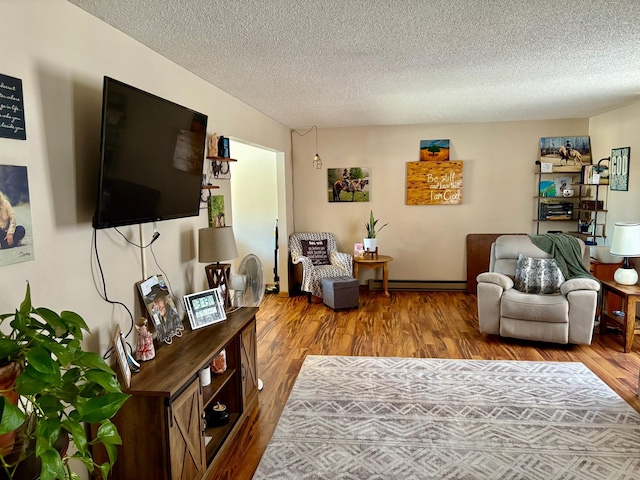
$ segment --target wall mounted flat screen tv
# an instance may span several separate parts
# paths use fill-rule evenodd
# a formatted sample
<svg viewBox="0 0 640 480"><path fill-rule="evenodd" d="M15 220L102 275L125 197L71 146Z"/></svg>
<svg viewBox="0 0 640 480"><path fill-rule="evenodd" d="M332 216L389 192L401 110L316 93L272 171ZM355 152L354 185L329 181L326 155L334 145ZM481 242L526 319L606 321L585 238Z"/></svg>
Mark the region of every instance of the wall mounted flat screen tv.
<svg viewBox="0 0 640 480"><path fill-rule="evenodd" d="M97 208L93 219L93 227L97 229L165 220L199 215L202 175L206 138L207 116L111 78L104 76L101 140L101 161L99 175Z"/></svg>

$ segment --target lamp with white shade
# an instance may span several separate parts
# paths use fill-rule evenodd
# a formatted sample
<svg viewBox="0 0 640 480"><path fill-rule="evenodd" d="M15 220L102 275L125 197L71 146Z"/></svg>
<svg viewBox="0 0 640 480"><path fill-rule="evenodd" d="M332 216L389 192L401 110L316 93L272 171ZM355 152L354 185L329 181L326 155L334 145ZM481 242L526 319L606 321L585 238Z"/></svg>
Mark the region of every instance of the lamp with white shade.
<svg viewBox="0 0 640 480"><path fill-rule="evenodd" d="M614 280L618 283L624 285L635 285L638 281L638 274L631 264L629 258L640 256L640 223L618 222L614 227L612 242L610 250L611 255L624 257L624 263L614 274Z"/></svg>
<svg viewBox="0 0 640 480"><path fill-rule="evenodd" d="M225 300L225 308L229 306L229 297L228 286L231 264L219 262L234 259L238 256L238 252L232 227L228 226L226 227L212 227L199 229L199 250L198 259L200 263L211 263L205 267L205 270L210 288L222 287Z"/></svg>

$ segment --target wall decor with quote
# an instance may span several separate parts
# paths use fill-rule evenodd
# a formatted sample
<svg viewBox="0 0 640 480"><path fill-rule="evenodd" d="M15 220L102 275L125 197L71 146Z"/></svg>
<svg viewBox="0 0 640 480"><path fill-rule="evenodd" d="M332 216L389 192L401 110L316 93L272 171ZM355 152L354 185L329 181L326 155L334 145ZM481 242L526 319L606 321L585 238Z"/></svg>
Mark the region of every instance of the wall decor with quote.
<svg viewBox="0 0 640 480"><path fill-rule="evenodd" d="M407 162L406 205L455 205L462 204L463 161L418 161L418 162Z"/></svg>
<svg viewBox="0 0 640 480"><path fill-rule="evenodd" d="M612 149L609 170L609 177L610 189L616 191L628 191L629 181L629 171L630 151L630 147L625 147L621 148L616 148Z"/></svg>
<svg viewBox="0 0 640 480"><path fill-rule="evenodd" d="M22 81L17 78L0 74L0 137L22 140L26 140L26 134L24 110L22 85Z"/></svg>

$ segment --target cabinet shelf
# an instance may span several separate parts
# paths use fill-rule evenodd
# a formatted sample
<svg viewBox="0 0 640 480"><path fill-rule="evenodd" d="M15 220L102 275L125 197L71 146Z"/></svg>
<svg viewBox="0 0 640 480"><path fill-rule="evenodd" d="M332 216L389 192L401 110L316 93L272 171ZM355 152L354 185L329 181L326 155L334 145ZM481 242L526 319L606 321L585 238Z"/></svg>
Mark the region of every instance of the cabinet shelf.
<svg viewBox="0 0 640 480"><path fill-rule="evenodd" d="M209 156L205 157L209 160L214 160L222 162L237 162L237 159L223 157L211 156Z"/></svg>
<svg viewBox="0 0 640 480"><path fill-rule="evenodd" d="M205 437L209 437L206 446L206 454L207 462L210 462L215 456L229 434L237 422L240 416L239 413L229 413L229 424L219 427L213 427L205 429Z"/></svg>
<svg viewBox="0 0 640 480"><path fill-rule="evenodd" d="M222 389L232 378L236 373L237 369L228 369L223 373L218 375L212 374L212 382L207 386L203 388L203 403L204 407L208 406L211 402Z"/></svg>

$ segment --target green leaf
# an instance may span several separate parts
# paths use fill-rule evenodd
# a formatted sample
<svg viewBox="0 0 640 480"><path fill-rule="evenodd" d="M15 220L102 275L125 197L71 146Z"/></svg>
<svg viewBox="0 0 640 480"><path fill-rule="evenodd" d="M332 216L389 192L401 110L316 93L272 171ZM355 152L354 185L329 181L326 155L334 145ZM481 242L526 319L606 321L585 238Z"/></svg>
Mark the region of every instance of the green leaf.
<svg viewBox="0 0 640 480"><path fill-rule="evenodd" d="M62 404L59 399L55 396L46 394L39 397L37 401L41 408L47 416L54 416L64 408Z"/></svg>
<svg viewBox="0 0 640 480"><path fill-rule="evenodd" d="M59 315L53 311L47 308L40 307L34 310L39 316L43 318L48 325L52 328L52 333L57 337L63 337L68 331L67 325L65 323Z"/></svg>
<svg viewBox="0 0 640 480"><path fill-rule="evenodd" d="M58 381L53 382L50 380L55 379L55 375L49 375L38 372L29 365L25 369L25 370L16 380L16 384L18 391L21 395L36 395L42 392L51 385L61 385L61 379L58 372Z"/></svg>
<svg viewBox="0 0 640 480"><path fill-rule="evenodd" d="M101 421L112 417L130 396L122 393L107 393L107 394L89 399L80 411L82 421L93 423L101 422Z"/></svg>
<svg viewBox="0 0 640 480"><path fill-rule="evenodd" d="M84 319L75 312L67 311L61 311L61 318L65 321L67 325L72 325L78 328L87 332L87 333L91 333L89 328ZM77 337L82 339L82 333Z"/></svg>
<svg viewBox="0 0 640 480"><path fill-rule="evenodd" d="M101 394L105 392L105 389L100 385L94 382L89 382L79 391L79 395L84 398L91 398L96 397Z"/></svg>
<svg viewBox="0 0 640 480"><path fill-rule="evenodd" d="M8 338L0 338L0 358L4 359L10 357L20 350L20 345L15 341Z"/></svg>
<svg viewBox="0 0 640 480"><path fill-rule="evenodd" d="M61 422L57 417L53 418L42 419L37 423L36 432L37 437L36 444L36 456L39 456L46 451L51 448L58 438L60 434Z"/></svg>
<svg viewBox="0 0 640 480"><path fill-rule="evenodd" d="M51 448L39 455L42 462L42 467L40 480L54 480L57 478L64 479L64 469L60 455L55 449Z"/></svg>
<svg viewBox="0 0 640 480"><path fill-rule="evenodd" d="M72 360L72 353L66 347L66 346L51 339L45 338L43 341L42 346L49 351L54 354L57 359L59 364L63 366L66 366L70 364Z"/></svg>
<svg viewBox="0 0 640 480"><path fill-rule="evenodd" d="M87 448L88 444L84 427L80 423L76 422L72 422L68 420L64 420L61 425L71 434L73 442L78 451L83 455L87 453Z"/></svg>
<svg viewBox="0 0 640 480"><path fill-rule="evenodd" d="M85 375L87 379L98 384L104 388L108 392L120 392L120 385L115 374L100 370L92 369L85 372Z"/></svg>
<svg viewBox="0 0 640 480"><path fill-rule="evenodd" d="M34 347L27 353L26 357L28 364L38 371L47 374L53 374L58 373L60 376L60 370L58 365L53 360L49 352L44 347Z"/></svg>
<svg viewBox="0 0 640 480"><path fill-rule="evenodd" d="M109 444L104 444L104 446L107 452L109 460L109 464L110 464L109 468L111 468L115 462L117 458L117 449L115 445Z"/></svg>
<svg viewBox="0 0 640 480"><path fill-rule="evenodd" d="M82 352L79 357L77 364L89 368L98 369L111 374L115 375L115 373L106 363L101 356L95 353L91 352Z"/></svg>
<svg viewBox="0 0 640 480"><path fill-rule="evenodd" d="M108 477L109 473L111 469L111 464L105 462L101 465L100 466L100 470L102 478L106 480Z"/></svg>
<svg viewBox="0 0 640 480"><path fill-rule="evenodd" d="M23 374L18 377L17 382L21 379L20 378L26 374L34 378L53 386L59 386L63 384L62 380L61 371L58 369L53 370L51 373L44 373L36 369L31 363L27 363L23 372Z"/></svg>
<svg viewBox="0 0 640 480"><path fill-rule="evenodd" d="M0 434L11 432L21 426L25 420L25 415L18 407L10 403L6 397L0 395L0 402L2 405L2 410L0 413Z"/></svg>
<svg viewBox="0 0 640 480"><path fill-rule="evenodd" d="M97 433L97 437L103 444L116 445L122 445L122 440L119 434L115 425L109 420L104 420L98 429Z"/></svg>
<svg viewBox="0 0 640 480"><path fill-rule="evenodd" d="M20 306L20 313L25 314L31 311L32 309L30 290L30 286L28 282L27 281L27 285L25 297L23 301Z"/></svg>

